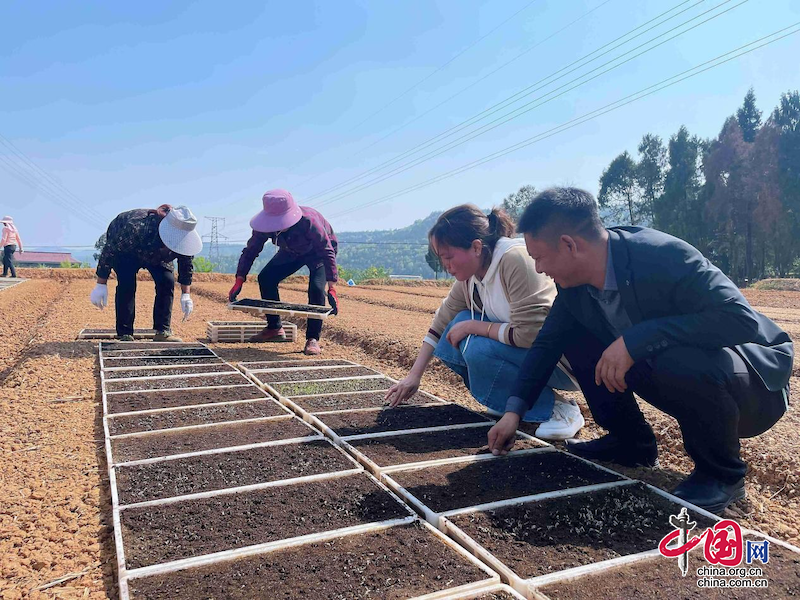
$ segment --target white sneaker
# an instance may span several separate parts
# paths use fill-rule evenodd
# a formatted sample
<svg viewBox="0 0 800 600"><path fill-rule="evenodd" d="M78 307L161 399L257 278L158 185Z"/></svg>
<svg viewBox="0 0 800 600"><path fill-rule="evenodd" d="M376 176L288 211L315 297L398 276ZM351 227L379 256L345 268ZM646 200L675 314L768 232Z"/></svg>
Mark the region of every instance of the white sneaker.
<svg viewBox="0 0 800 600"><path fill-rule="evenodd" d="M540 424L535 433L536 437L547 440L562 440L573 438L581 428L586 424L576 403L573 401L562 400L557 398L553 408L552 416L549 420Z"/></svg>

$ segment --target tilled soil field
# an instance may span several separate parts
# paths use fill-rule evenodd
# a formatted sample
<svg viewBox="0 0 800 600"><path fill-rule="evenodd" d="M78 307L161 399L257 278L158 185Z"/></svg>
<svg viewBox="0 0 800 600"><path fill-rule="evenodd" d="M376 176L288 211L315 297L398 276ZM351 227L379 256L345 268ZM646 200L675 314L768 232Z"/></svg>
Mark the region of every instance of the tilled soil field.
<svg viewBox="0 0 800 600"><path fill-rule="evenodd" d="M116 560L111 532L109 488L103 441L96 343L74 340L83 327L114 327L114 310L97 311L87 299L94 283L88 279L31 280L0 293L0 423L0 485L0 598L116 598ZM341 314L325 321L323 335L324 358L351 360L395 378L403 378L413 361L436 307L448 288L392 286L354 289L340 286ZM796 435L800 421L794 406L775 428L760 437L742 441L743 454L751 467L747 480L748 499L732 507L725 516L795 543L800 543L800 468L800 441ZM646 405L642 406L658 437L662 470L626 469L621 471L669 490L690 470L691 464L683 451L677 422ZM231 278L194 285L195 313L183 324L178 301L174 305L173 330L187 341L204 340L207 320L225 321L237 318L224 305ZM746 291L749 301L796 337L800 333L800 294L793 292ZM229 361L304 360L300 341L286 344L213 344L215 351ZM480 409L465 390L459 378L435 363L423 380L423 390L474 409ZM148 328L154 291L150 282L142 281L137 298L138 327ZM587 438L601 435L579 394L575 394L588 422L581 435ZM292 283L281 296L285 302L307 302L300 284ZM119 394L119 413L124 397L146 406L148 393ZM800 378L793 378L792 405L799 400ZM229 401L262 397L252 391L244 397L232 392ZM255 292L253 281L247 283L243 297ZM167 390L148 394L167 395Z"/></svg>

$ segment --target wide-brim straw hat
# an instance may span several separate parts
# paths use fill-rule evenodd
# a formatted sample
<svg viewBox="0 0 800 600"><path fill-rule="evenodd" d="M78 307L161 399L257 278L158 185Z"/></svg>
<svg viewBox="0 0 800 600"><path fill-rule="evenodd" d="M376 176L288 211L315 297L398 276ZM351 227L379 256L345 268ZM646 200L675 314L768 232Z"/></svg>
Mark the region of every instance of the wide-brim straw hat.
<svg viewBox="0 0 800 600"><path fill-rule="evenodd" d="M271 233L285 230L299 222L302 217L302 210L287 190L275 189L265 193L262 199L263 209L251 219L250 226L255 231L265 233Z"/></svg>
<svg viewBox="0 0 800 600"><path fill-rule="evenodd" d="M0 222L0 223L13 224L13 218L10 216L4 216Z"/></svg>
<svg viewBox="0 0 800 600"><path fill-rule="evenodd" d="M177 254L187 256L194 256L202 250L203 242L196 230L197 220L188 207L181 205L171 209L159 225L159 234L165 246Z"/></svg>

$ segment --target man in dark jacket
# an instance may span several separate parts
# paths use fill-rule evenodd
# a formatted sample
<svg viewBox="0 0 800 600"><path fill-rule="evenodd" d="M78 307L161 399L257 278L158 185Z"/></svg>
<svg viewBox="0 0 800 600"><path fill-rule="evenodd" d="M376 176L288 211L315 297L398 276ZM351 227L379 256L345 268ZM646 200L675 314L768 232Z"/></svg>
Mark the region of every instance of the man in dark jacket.
<svg viewBox="0 0 800 600"><path fill-rule="evenodd" d="M153 278L156 292L153 311L153 327L156 331L155 341L180 342L180 338L171 334L171 317L175 283L173 262L177 259L179 272L178 280L182 287L181 306L185 321L194 309L190 294L193 272L193 256L202 250L202 241L196 230L197 220L187 207L163 205L156 209L137 209L121 213L110 224L106 233L106 242L101 252L96 272L97 284L90 296L90 301L102 310L108 302L107 281L113 268L117 276L117 285L115 297L117 338L123 341L133 341L135 313L135 296L137 284L137 274L140 269L147 269Z"/></svg>
<svg viewBox="0 0 800 600"><path fill-rule="evenodd" d="M320 213L312 208L299 206L288 191L277 189L266 192L262 198L263 210L253 217L250 222L253 233L242 253L238 264L235 283L229 293L229 299L232 303L240 292L252 265L268 240L277 246L278 251L258 275L261 299L280 300L278 284L305 266L309 269L309 283L308 292L309 304L324 306L326 298L325 282L335 312L338 304L336 289L338 274L336 258L338 242L331 226ZM276 315L269 315L267 327L248 341L256 342L283 341L285 336L280 317ZM320 353L319 341L322 328L322 320L308 318L304 354L316 355Z"/></svg>
<svg viewBox="0 0 800 600"><path fill-rule="evenodd" d="M793 341L775 323L752 309L735 285L692 246L663 232L641 227L603 228L593 196L575 188L555 188L539 194L524 212L518 228L525 234L526 245L539 270L551 276L559 287L555 303L527 356L503 418L489 432L489 445L494 454L504 454L512 445L518 420L536 399L562 354L568 359L596 422L609 433L597 440L567 444L570 452L586 458L633 466L657 464L656 437L637 406L633 393L679 421L686 450L696 465L692 473L673 493L716 514L744 495L745 463L741 460L739 438L757 436L773 426L788 408L789 384L793 359Z"/></svg>

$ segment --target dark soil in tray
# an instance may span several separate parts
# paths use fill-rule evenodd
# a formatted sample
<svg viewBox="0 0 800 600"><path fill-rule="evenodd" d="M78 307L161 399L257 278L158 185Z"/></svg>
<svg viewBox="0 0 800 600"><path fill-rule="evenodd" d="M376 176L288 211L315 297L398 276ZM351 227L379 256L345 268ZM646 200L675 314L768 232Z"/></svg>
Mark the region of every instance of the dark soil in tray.
<svg viewBox="0 0 800 600"><path fill-rule="evenodd" d="M375 377L373 378L362 378L347 380L324 382L312 382L277 384L272 386L282 395L288 397L307 395L317 395L331 393L361 391L388 390L395 382L387 378Z"/></svg>
<svg viewBox="0 0 800 600"><path fill-rule="evenodd" d="M409 516L407 509L363 473L319 481L307 482L148 507L134 508L120 512L127 567L136 568L231 549L243 547L353 526Z"/></svg>
<svg viewBox="0 0 800 600"><path fill-rule="evenodd" d="M493 592L476 597L474 600L517 600L517 598L508 593L509 592L502 591L498 592Z"/></svg>
<svg viewBox="0 0 800 600"><path fill-rule="evenodd" d="M223 362L221 358L210 356L198 357L175 357L153 358L104 358L103 362L104 368L125 367L145 367L171 365L214 364Z"/></svg>
<svg viewBox="0 0 800 600"><path fill-rule="evenodd" d="M485 573L420 525L412 524L366 534L347 536L329 541L315 543L231 561L130 581L132 600L184 600L202 598L234 600L251 600L257 598L280 600L311 598L322 600L360 600L364 599L401 600L486 579Z"/></svg>
<svg viewBox="0 0 800 600"><path fill-rule="evenodd" d="M515 498L551 491L619 480L620 478L560 452L542 452L467 463L443 465L392 473L391 478L435 512L442 512L490 502Z"/></svg>
<svg viewBox="0 0 800 600"><path fill-rule="evenodd" d="M108 341L100 342L102 352L121 350L165 349L168 348L176 349L199 348L204 348L199 344L191 342L170 344L151 342L130 342Z"/></svg>
<svg viewBox="0 0 800 600"><path fill-rule="evenodd" d="M480 427L459 429L448 431L424 432L385 437L354 440L349 443L381 467L424 461L475 455L488 453L487 436L489 428ZM511 455L518 450L541 447L538 443L518 437Z"/></svg>
<svg viewBox="0 0 800 600"><path fill-rule="evenodd" d="M125 357L140 357L144 356L161 357L215 356L213 352L206 348L167 348L154 346L150 349L142 349L103 351L104 358Z"/></svg>
<svg viewBox="0 0 800 600"><path fill-rule="evenodd" d="M213 386L237 385L251 382L240 373L227 374L192 377L145 379L125 381L106 381L106 389L110 392L185 388Z"/></svg>
<svg viewBox="0 0 800 600"><path fill-rule="evenodd" d="M226 372L239 373L236 369L229 365L222 363L198 366L192 365L185 365L171 366L160 368L146 368L117 371L105 371L105 379L118 379L138 377L155 377L186 374Z"/></svg>
<svg viewBox="0 0 800 600"><path fill-rule="evenodd" d="M86 328L82 331L85 333L97 334L110 333L116 333L116 330L112 328ZM157 330L153 329L142 329L136 328L134 330L134 334L155 334Z"/></svg>
<svg viewBox="0 0 800 600"><path fill-rule="evenodd" d="M253 307L258 308L280 310L303 312L324 315L331 311L330 307L290 303L270 300L254 299L249 299L245 298L234 302L232 306Z"/></svg>
<svg viewBox="0 0 800 600"><path fill-rule="evenodd" d="M656 494L640 483L594 492L505 507L494 510L455 516L450 519L468 535L524 579L622 556L655 549L662 537L673 529L669 523L669 516L677 514L681 507ZM710 520L690 511L691 518L702 529L713 524Z"/></svg>
<svg viewBox="0 0 800 600"><path fill-rule="evenodd" d="M748 579L768 579L769 588L698 588L697 569L709 566L703 557L702 543L689 553L689 569L685 578L678 569L677 559L658 557L638 562L567 582L552 584L539 589L553 600L594 600L598 598L699 598L715 600L756 600L764 598L787 598L800 596L800 556L773 543L769 545L769 562L765 565L756 559L750 566L743 561L739 567L762 569L762 577L748 577ZM764 541L752 537L753 541Z"/></svg>
<svg viewBox="0 0 800 600"><path fill-rule="evenodd" d="M122 416L109 419L108 423L110 435L117 435L220 422L241 420L282 415L289 413L280 404L270 399L259 401L233 404L213 405L154 413Z"/></svg>
<svg viewBox="0 0 800 600"><path fill-rule="evenodd" d="M223 387L206 389L119 393L107 395L108 410L110 414L162 408L167 408L251 399L269 397L265 392L254 384L229 387Z"/></svg>
<svg viewBox="0 0 800 600"><path fill-rule="evenodd" d="M487 422L486 418L479 414L453 404L419 407L415 406L404 406L373 411L346 412L320 415L317 417L341 436L357 435L390 431L471 423Z"/></svg>
<svg viewBox="0 0 800 600"><path fill-rule="evenodd" d="M295 403L310 412L316 412L370 408L377 408L386 406L385 391L365 392L347 394L337 394L302 397L292 399ZM418 405L436 403L442 404L436 398L423 393L417 393L405 402L409 405Z"/></svg>
<svg viewBox="0 0 800 600"><path fill-rule="evenodd" d="M314 440L306 442L279 445L184 458L162 462L120 467L116 469L117 485L121 504L128 504L215 490L352 469L356 466L326 440Z"/></svg>
<svg viewBox="0 0 800 600"><path fill-rule="evenodd" d="M307 360L264 361L256 361L244 363L243 366L251 370L260 369L271 369L299 367L330 366L353 366L351 362L346 360L332 359L311 359Z"/></svg>
<svg viewBox="0 0 800 600"><path fill-rule="evenodd" d="M313 429L297 418L235 424L221 424L199 429L185 430L178 432L164 432L112 440L112 451L116 463L206 450L246 445L277 440L310 436L315 433Z"/></svg>
<svg viewBox="0 0 800 600"><path fill-rule="evenodd" d="M358 377L363 376L378 375L378 372L366 367L342 367L340 368L312 369L294 370L262 371L256 372L256 376L263 382L311 381L316 380L344 377Z"/></svg>

